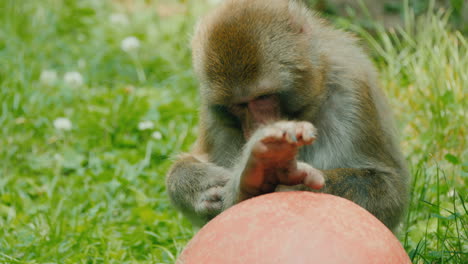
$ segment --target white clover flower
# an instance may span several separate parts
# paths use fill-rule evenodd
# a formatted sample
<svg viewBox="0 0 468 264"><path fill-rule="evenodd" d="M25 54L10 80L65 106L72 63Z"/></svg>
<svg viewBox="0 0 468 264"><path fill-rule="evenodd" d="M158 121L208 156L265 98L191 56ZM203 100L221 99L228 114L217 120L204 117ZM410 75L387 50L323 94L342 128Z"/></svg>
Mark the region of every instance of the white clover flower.
<svg viewBox="0 0 468 264"><path fill-rule="evenodd" d="M65 83L71 86L76 87L83 85L84 81L82 76L79 72L73 71L74 72L69 72L65 73L64 78Z"/></svg>
<svg viewBox="0 0 468 264"><path fill-rule="evenodd" d="M68 131L72 129L72 122L67 118L62 117L55 119L53 123L55 128L59 130L63 130Z"/></svg>
<svg viewBox="0 0 468 264"><path fill-rule="evenodd" d="M454 197L456 194L456 192L453 188L449 190L447 194L448 197Z"/></svg>
<svg viewBox="0 0 468 264"><path fill-rule="evenodd" d="M64 159L62 155L58 153L57 153L53 155L53 158L57 161L62 162Z"/></svg>
<svg viewBox="0 0 468 264"><path fill-rule="evenodd" d="M140 42L137 37L131 36L126 38L121 41L121 49L124 51L129 53L137 50L140 46Z"/></svg>
<svg viewBox="0 0 468 264"><path fill-rule="evenodd" d="M154 128L154 123L151 121L141 121L143 122L139 122L138 127L138 129L142 131L145 130L150 130Z"/></svg>
<svg viewBox="0 0 468 264"><path fill-rule="evenodd" d="M162 134L158 131L154 131L151 136L155 139L158 140L162 139Z"/></svg>
<svg viewBox="0 0 468 264"><path fill-rule="evenodd" d="M45 85L51 85L55 84L58 78L57 73L55 70L43 70L40 75L40 82Z"/></svg>
<svg viewBox="0 0 468 264"><path fill-rule="evenodd" d="M109 18L110 22L117 25L128 25L129 23L129 21L126 15L121 13L113 13L115 14L111 14Z"/></svg>

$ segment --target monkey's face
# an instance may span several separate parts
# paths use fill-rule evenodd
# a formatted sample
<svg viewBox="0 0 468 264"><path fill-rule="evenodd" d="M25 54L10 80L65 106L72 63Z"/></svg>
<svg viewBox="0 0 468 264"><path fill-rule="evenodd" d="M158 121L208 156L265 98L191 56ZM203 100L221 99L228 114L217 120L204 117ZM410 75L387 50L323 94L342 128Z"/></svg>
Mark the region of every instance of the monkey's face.
<svg viewBox="0 0 468 264"><path fill-rule="evenodd" d="M208 57L204 71L206 80L202 85L201 92L202 99L216 118L219 123L241 130L246 140L260 126L283 119L288 119L289 102L292 98L297 96L294 90L294 81L281 71L275 63L266 63L264 58L258 53L253 56L241 45L236 50L232 50L226 53L218 53L216 57ZM239 54L235 57L229 57L231 54Z"/></svg>
<svg viewBox="0 0 468 264"><path fill-rule="evenodd" d="M307 97L312 96L308 91L310 86L311 67L307 51L306 38L303 34L301 27L286 19L289 13L281 13L277 10L266 10L264 6L260 8L236 10L240 7L232 0L233 5L223 11L227 12L209 17L199 25L193 40L193 59L195 71L202 84L201 89L201 99L219 122L224 125L239 129L247 139L259 126L282 119L295 119L306 103L312 102ZM264 0L265 5L269 4Z"/></svg>
<svg viewBox="0 0 468 264"><path fill-rule="evenodd" d="M307 87L302 82L303 80L296 75L277 66L273 67L265 63L260 65L262 72L255 77L244 79L239 74L239 70L238 65L234 64L227 64L221 68L222 73L226 72L228 76L236 76L236 78L225 78L219 77L203 83L201 90L202 101L220 124L241 130L246 140L259 127L266 124L281 120L297 118L307 100L301 95L300 90L296 87ZM212 70L209 74L214 74Z"/></svg>

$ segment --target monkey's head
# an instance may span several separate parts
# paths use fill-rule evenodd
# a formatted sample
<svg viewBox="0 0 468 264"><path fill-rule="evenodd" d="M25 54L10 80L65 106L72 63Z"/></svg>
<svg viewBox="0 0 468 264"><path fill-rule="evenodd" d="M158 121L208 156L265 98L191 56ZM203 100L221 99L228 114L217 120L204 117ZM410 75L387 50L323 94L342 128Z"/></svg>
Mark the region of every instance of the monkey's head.
<svg viewBox="0 0 468 264"><path fill-rule="evenodd" d="M198 24L193 40L193 61L195 71L201 83L201 97L203 104L212 115L226 125L241 129L246 139L260 125L281 119L291 119L300 118L303 113L311 113L322 91L321 77L318 65L314 65L314 58L311 41L313 31L308 19L307 9L300 3L293 0L225 0L222 4Z"/></svg>

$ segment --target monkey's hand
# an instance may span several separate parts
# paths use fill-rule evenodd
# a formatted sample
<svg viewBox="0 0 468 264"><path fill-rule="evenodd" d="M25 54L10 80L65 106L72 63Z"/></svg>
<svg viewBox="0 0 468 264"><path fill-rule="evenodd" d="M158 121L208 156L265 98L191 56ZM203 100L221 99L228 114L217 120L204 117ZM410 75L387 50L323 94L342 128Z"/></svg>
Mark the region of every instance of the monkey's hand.
<svg viewBox="0 0 468 264"><path fill-rule="evenodd" d="M296 158L298 150L301 146L312 144L315 139L316 131L315 127L309 122L281 121L264 127L260 129L252 136L246 149L249 154L247 158L243 172L240 176L238 188L238 202L265 193L273 192L278 185L292 185L303 184L314 189L319 189L323 187L325 181L322 172L303 162L298 162Z"/></svg>
<svg viewBox="0 0 468 264"><path fill-rule="evenodd" d="M223 200L225 189L225 185L231 177L231 172L224 168L208 162L206 158L202 155L186 154L182 154L174 164L168 173L166 180L167 190L172 203L182 211L186 217L190 219L192 223L198 226L203 225L222 211L223 207Z"/></svg>
<svg viewBox="0 0 468 264"><path fill-rule="evenodd" d="M194 207L196 215L207 216L209 219L215 216L221 212L223 207L224 187L228 179L224 177L219 177L210 182L206 182L204 185L206 186L200 186L201 190L196 194L196 198L194 202Z"/></svg>

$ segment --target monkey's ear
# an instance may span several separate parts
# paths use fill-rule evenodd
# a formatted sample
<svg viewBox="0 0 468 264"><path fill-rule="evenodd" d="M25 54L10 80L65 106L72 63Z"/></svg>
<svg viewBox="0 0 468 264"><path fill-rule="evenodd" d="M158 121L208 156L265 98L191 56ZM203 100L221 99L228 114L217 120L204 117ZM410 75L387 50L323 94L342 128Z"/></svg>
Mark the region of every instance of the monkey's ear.
<svg viewBox="0 0 468 264"><path fill-rule="evenodd" d="M291 22L291 26L293 31L300 34L310 34L311 30L311 26L308 19L311 15L309 10L305 4L301 1L294 0L290 0L289 3L288 10L289 8L289 14Z"/></svg>

